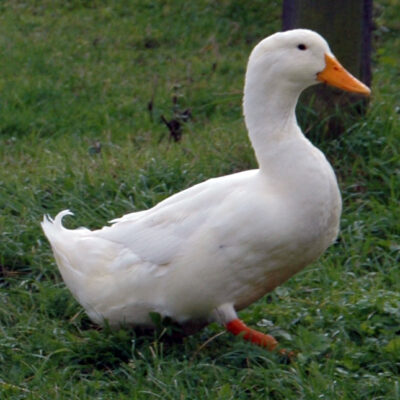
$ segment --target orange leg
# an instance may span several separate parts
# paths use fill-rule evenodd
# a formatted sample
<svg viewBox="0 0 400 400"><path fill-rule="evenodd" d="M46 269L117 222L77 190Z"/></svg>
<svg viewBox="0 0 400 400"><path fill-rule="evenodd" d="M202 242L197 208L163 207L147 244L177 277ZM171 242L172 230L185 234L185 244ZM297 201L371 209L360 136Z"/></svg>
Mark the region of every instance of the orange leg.
<svg viewBox="0 0 400 400"><path fill-rule="evenodd" d="M277 340L273 336L269 335L263 333L250 328L244 324L239 318L233 320L226 324L226 329L230 332L235 335L243 334L243 338L253 343L266 348L271 351L275 349L278 344Z"/></svg>
<svg viewBox="0 0 400 400"><path fill-rule="evenodd" d="M243 338L259 346L267 348L267 350L271 351L275 350L278 345L278 341L272 336L258 331L248 327L238 318L232 320L226 324L226 329L230 332L235 335L243 334ZM281 355L287 357L289 361L295 359L295 352L291 351L288 351L284 349L281 349L277 351Z"/></svg>

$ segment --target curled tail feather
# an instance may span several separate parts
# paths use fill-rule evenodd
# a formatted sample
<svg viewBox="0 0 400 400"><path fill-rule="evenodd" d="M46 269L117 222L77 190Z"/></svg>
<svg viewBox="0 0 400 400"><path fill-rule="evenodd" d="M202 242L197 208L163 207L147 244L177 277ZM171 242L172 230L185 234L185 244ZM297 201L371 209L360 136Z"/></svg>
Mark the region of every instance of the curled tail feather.
<svg viewBox="0 0 400 400"><path fill-rule="evenodd" d="M54 220L48 215L44 215L43 220L41 223L42 228L46 236L49 240L51 243L54 238L54 233L58 232L64 229L65 229L62 224L62 220L65 216L70 215L75 215L69 210L65 210L58 213Z"/></svg>

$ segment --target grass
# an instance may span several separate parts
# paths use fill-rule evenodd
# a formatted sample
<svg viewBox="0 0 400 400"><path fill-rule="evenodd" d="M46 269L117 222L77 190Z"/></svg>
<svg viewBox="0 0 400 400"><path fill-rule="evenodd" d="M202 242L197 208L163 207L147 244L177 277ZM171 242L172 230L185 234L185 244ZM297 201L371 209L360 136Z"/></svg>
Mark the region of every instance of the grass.
<svg viewBox="0 0 400 400"><path fill-rule="evenodd" d="M69 208L77 214L65 222L70 226L100 227L114 217L151 206L175 192L207 178L254 167L255 161L241 117L241 95L246 58L252 46L261 38L280 29L281 2L253 1L250 6L238 1L159 2L151 1L17 1L3 1L0 6L0 209L0 393L2 399L144 399L400 399L400 369L399 178L400 142L398 66L400 50L398 14L399 6L395 0L375 1L376 18L373 96L366 117L349 121L343 136L325 141L318 133L322 127L316 126L309 136L329 157L339 177L344 201L342 228L339 240L320 260L240 314L245 321L275 335L286 347L300 351L296 360L287 366L278 356L233 338L214 325L181 341L171 341L161 330L142 336L124 328L115 332L93 326L63 284L39 224L43 214ZM175 143L161 117L180 120L183 138ZM185 120L188 108L192 117Z"/></svg>

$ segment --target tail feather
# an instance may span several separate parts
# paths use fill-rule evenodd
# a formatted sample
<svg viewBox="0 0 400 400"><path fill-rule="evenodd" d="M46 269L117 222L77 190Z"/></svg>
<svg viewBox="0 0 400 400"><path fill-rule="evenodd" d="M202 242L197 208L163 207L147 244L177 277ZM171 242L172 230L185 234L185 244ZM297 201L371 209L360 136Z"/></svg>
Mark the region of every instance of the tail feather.
<svg viewBox="0 0 400 400"><path fill-rule="evenodd" d="M65 216L70 215L75 215L69 210L65 210L58 213L54 220L48 215L44 215L43 220L41 223L42 228L47 238L48 238L51 244L53 239L55 239L55 234L60 231L65 229L62 224L62 220Z"/></svg>
<svg viewBox="0 0 400 400"><path fill-rule="evenodd" d="M54 223L57 227L62 228L63 228L62 224L62 220L64 216L71 215L75 215L71 211L67 209L68 210L64 210L60 212L59 212L55 218Z"/></svg>
<svg viewBox="0 0 400 400"><path fill-rule="evenodd" d="M81 286L85 277L80 264L76 259L79 254L77 247L77 240L79 235L75 234L77 230L70 230L65 228L62 224L63 217L74 214L69 210L66 210L59 212L53 220L49 215L45 215L41 224L43 230L51 245L56 262L63 279L74 295L81 304L84 303L81 292Z"/></svg>
<svg viewBox="0 0 400 400"><path fill-rule="evenodd" d="M102 324L103 317L114 318L114 309L119 310L121 298L128 298L134 290L132 284L136 278L137 274L147 275L143 273L143 268L136 268L144 262L129 249L125 248L122 244L103 238L86 228L70 229L65 228L62 224L63 217L72 214L69 210L63 210L54 219L45 215L41 223L43 230L51 245L57 265L64 281L80 304L84 307L92 320L97 323ZM119 312L115 311L118 319Z"/></svg>

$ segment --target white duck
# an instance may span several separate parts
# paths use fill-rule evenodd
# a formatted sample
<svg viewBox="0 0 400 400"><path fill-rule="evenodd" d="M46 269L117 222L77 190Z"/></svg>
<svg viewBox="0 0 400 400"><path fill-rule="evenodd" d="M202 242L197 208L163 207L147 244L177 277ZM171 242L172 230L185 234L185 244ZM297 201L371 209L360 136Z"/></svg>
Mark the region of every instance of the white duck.
<svg viewBox="0 0 400 400"><path fill-rule="evenodd" d="M305 138L296 122L295 109L299 94L309 86L322 81L346 90L368 95L370 89L352 76L337 62L325 40L314 31L299 29L275 34L261 41L254 49L249 58L244 91L244 117L260 168L205 181L170 197L149 210L128 214L99 230L91 231L85 228L69 230L62 227L62 218L71 213L67 210L59 213L54 221L46 216L41 225L51 244L58 267L66 284L94 322L102 325L106 319L110 325L152 326L151 312L155 312L185 326L200 327L212 321L221 323L234 334L243 333L244 338L272 350L278 344L273 337L249 328L238 318L237 311L246 307L285 281L321 255L337 236L341 209L341 199L335 175L324 155Z"/></svg>

